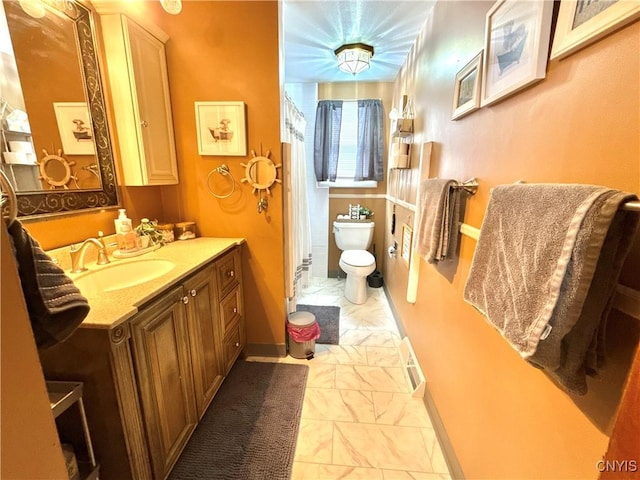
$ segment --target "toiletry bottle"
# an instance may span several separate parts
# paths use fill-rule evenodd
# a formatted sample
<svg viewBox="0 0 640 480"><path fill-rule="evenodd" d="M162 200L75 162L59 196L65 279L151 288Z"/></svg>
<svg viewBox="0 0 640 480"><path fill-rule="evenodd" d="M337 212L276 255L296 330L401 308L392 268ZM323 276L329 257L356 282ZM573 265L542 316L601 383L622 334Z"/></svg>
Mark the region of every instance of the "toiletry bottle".
<svg viewBox="0 0 640 480"><path fill-rule="evenodd" d="M137 250L137 241L136 234L132 226L132 221L126 215L125 209L119 209L119 217L114 221L116 230L116 238L119 250L124 252L127 251L133 251Z"/></svg>

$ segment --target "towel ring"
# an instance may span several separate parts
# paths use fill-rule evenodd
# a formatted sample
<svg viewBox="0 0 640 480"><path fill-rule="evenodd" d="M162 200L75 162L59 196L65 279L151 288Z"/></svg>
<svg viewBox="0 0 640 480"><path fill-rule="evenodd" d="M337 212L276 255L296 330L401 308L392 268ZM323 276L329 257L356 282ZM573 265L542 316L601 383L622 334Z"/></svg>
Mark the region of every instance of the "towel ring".
<svg viewBox="0 0 640 480"><path fill-rule="evenodd" d="M236 184L234 177L231 174L227 165L223 164L215 168L210 171L207 177L207 186L212 196L219 199L225 199L229 197L234 193ZM230 192L226 194L222 195L216 194L213 190L210 185L210 178L214 173L218 173L224 176L230 177L232 184L232 188Z"/></svg>

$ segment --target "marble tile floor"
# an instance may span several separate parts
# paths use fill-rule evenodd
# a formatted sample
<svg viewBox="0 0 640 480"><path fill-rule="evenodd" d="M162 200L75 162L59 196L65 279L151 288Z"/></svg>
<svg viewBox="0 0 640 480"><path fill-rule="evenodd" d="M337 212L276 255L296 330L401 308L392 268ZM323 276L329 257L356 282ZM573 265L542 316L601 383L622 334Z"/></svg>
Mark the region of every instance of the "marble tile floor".
<svg viewBox="0 0 640 480"><path fill-rule="evenodd" d="M316 345L315 356L311 361L291 358L249 357L250 361L274 361L305 364L310 367L293 467L292 480L364 479L369 480L450 480L450 476L433 428L422 400L411 396L409 384L401 367L397 348L401 339L383 288L368 288L369 298L364 305L353 305L343 297L344 279L326 279L312 278L298 299L301 304L340 306L340 345Z"/></svg>

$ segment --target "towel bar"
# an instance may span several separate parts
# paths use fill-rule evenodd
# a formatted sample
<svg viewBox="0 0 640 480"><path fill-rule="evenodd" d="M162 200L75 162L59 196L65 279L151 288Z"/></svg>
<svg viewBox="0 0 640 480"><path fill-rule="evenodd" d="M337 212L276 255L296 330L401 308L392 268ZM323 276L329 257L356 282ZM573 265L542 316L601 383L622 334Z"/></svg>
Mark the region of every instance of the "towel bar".
<svg viewBox="0 0 640 480"><path fill-rule="evenodd" d="M638 212L640 212L640 201L631 201L624 203L621 207L621 209L629 211Z"/></svg>
<svg viewBox="0 0 640 480"><path fill-rule="evenodd" d="M454 186L453 187L453 188L457 188L465 190L469 195L474 195L477 191L479 185L476 178L474 177Z"/></svg>
<svg viewBox="0 0 640 480"><path fill-rule="evenodd" d="M480 232L480 229L465 223L460 223L460 233L466 236L475 240L478 240ZM634 212L640 212L640 201L630 201L621 205L620 209Z"/></svg>

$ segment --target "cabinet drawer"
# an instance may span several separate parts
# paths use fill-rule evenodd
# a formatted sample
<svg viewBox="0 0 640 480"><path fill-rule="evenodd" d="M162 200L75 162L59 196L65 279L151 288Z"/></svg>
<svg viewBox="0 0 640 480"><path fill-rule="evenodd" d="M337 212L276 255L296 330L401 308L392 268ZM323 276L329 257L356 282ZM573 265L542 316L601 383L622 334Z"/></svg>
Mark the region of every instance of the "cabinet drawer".
<svg viewBox="0 0 640 480"><path fill-rule="evenodd" d="M242 350L243 346L242 334L241 330L242 326L242 322L237 322L232 327L224 341L225 369L227 373L231 368L236 359Z"/></svg>
<svg viewBox="0 0 640 480"><path fill-rule="evenodd" d="M227 295L220 303L220 315L222 320L223 332L223 336L226 336L231 327L242 315L242 302L239 288L237 288Z"/></svg>
<svg viewBox="0 0 640 480"><path fill-rule="evenodd" d="M226 255L216 262L216 267L218 286L221 299L223 297L240 283L240 260L236 249Z"/></svg>

